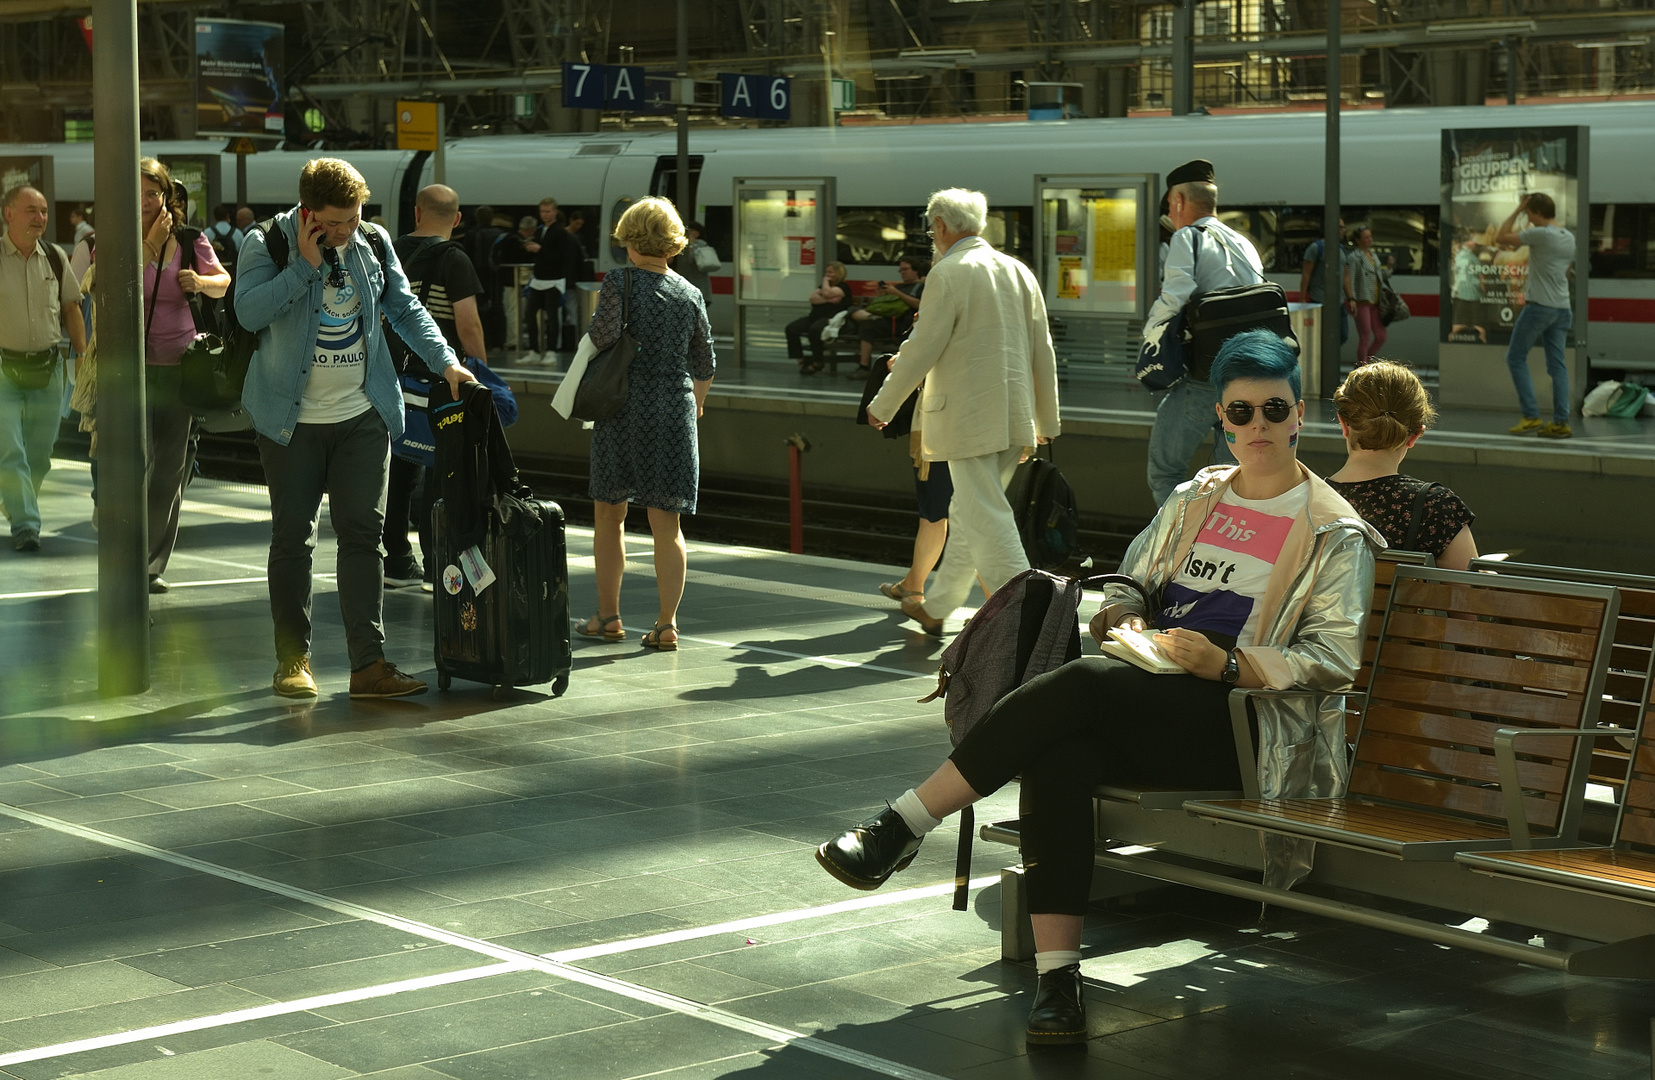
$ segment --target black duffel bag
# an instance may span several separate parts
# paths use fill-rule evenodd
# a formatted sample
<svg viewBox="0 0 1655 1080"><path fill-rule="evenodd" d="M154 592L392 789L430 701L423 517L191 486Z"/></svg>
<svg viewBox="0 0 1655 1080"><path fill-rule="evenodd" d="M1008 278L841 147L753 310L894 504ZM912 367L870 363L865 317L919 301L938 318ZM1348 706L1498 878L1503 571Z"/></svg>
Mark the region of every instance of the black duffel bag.
<svg viewBox="0 0 1655 1080"><path fill-rule="evenodd" d="M1279 285L1267 280L1258 283L1215 290L1192 300L1185 309L1185 319L1189 342L1186 347L1190 375L1199 380L1207 380L1212 363L1223 343L1236 334L1257 329L1270 330L1292 345L1297 352L1300 346L1292 330L1286 294Z"/></svg>

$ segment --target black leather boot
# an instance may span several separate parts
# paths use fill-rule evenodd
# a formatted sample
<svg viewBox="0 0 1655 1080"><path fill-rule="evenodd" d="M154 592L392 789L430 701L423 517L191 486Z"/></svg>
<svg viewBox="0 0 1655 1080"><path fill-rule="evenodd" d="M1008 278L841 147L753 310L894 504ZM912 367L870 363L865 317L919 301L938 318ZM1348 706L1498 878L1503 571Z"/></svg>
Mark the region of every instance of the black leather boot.
<svg viewBox="0 0 1655 1080"><path fill-rule="evenodd" d="M889 808L876 817L822 844L816 852L817 860L830 874L843 883L859 890L869 891L879 888L893 874L906 868L913 860L923 838L915 836L895 809Z"/></svg>
<svg viewBox="0 0 1655 1080"><path fill-rule="evenodd" d="M1035 998L1027 1024L1027 1043L1047 1045L1077 1044L1087 1042L1087 1030L1080 964L1072 964L1039 976Z"/></svg>

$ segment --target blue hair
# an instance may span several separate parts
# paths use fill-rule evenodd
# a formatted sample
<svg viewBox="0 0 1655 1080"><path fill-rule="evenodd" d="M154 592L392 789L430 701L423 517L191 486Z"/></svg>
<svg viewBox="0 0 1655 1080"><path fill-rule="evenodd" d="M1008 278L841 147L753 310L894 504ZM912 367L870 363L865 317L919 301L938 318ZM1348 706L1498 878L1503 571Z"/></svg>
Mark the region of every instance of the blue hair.
<svg viewBox="0 0 1655 1080"><path fill-rule="evenodd" d="M1265 329L1256 329L1234 335L1221 346L1211 366L1209 380L1222 397L1229 383L1237 379L1284 380L1289 383L1296 402L1301 395L1301 374L1298 353L1294 346L1275 333Z"/></svg>

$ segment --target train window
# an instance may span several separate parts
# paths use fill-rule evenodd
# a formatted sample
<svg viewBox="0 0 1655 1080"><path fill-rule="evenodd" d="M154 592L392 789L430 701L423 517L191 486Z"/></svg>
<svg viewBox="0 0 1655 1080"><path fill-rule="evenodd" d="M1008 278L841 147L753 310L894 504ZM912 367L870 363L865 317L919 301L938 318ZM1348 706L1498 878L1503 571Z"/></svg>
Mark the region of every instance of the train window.
<svg viewBox="0 0 1655 1080"><path fill-rule="evenodd" d="M615 243L612 238L614 228L621 216L635 200L633 197L622 197L614 204L609 222L610 248L611 259L614 264L622 266L627 265L627 252L625 246Z"/></svg>
<svg viewBox="0 0 1655 1080"><path fill-rule="evenodd" d="M1437 273L1438 228L1439 208L1434 206L1345 207L1342 215L1348 230L1365 224L1374 230L1374 249L1380 256L1394 259L1394 273L1431 276ZM1266 269L1278 272L1297 272L1301 269L1304 249L1323 235L1321 207L1283 207L1276 210L1276 240L1273 260L1266 260Z"/></svg>
<svg viewBox="0 0 1655 1080"><path fill-rule="evenodd" d="M893 207L839 207L836 234L837 259L849 265L892 266L905 255L923 253L928 247L922 209Z"/></svg>
<svg viewBox="0 0 1655 1080"><path fill-rule="evenodd" d="M709 244L726 264L733 262L733 217L732 206L726 205L707 205L703 210L704 217L702 223L707 228L701 238Z"/></svg>
<svg viewBox="0 0 1655 1080"><path fill-rule="evenodd" d="M1267 271L1276 270L1277 248L1277 210L1270 207L1220 209L1217 215L1220 222L1244 236L1252 243Z"/></svg>
<svg viewBox="0 0 1655 1080"><path fill-rule="evenodd" d="M1623 204L1593 204L1591 208L1590 273L1593 277L1618 278L1655 278L1655 206L1647 204Z"/></svg>
<svg viewBox="0 0 1655 1080"><path fill-rule="evenodd" d="M922 207L839 207L837 223L837 258L849 266L892 266L905 256L930 257L931 242L925 234L927 228ZM983 235L994 247L1027 263L1032 261L1032 209L1024 207L990 209Z"/></svg>

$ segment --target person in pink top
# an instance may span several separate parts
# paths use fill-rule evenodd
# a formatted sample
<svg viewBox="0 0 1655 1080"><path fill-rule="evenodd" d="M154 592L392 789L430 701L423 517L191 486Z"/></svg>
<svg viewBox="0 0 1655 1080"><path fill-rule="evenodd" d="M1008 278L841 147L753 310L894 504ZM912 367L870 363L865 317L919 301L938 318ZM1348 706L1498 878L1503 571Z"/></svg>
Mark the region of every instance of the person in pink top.
<svg viewBox="0 0 1655 1080"><path fill-rule="evenodd" d="M140 161L143 239L146 388L146 467L149 549L148 573L151 593L165 592L169 587L162 577L177 539L182 491L193 464L193 415L179 403L179 360L199 333L190 305L191 293L220 298L227 292L232 279L217 261L209 242L199 230L185 226L185 201L181 187L175 189L169 169L152 157Z"/></svg>

